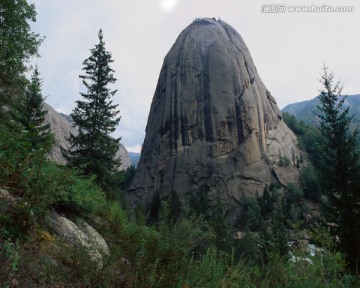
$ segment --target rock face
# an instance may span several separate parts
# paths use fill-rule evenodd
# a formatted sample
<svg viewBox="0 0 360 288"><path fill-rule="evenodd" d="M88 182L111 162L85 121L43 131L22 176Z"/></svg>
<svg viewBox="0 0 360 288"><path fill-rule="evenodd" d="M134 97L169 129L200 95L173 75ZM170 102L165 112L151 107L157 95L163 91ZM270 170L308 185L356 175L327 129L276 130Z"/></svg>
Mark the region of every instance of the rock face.
<svg viewBox="0 0 360 288"><path fill-rule="evenodd" d="M291 160L300 154L295 136L282 121L281 113L273 97L260 79L248 49L240 35L228 24L219 20L205 18L196 20L182 32L164 59L157 86L153 99L146 129L146 135L139 164L132 184L128 192L129 203L134 207L140 204L145 211L149 209L157 191L161 200L166 198L175 191L182 205L186 203L192 193L205 193L210 205L216 205L218 194L227 211L235 215L240 204L245 197L263 193L265 186L273 182L279 182L284 185L297 180L298 172L293 163L286 167L280 167L279 158L284 156Z"/></svg>
<svg viewBox="0 0 360 288"><path fill-rule="evenodd" d="M55 137L57 142L57 144L53 149L51 154L51 158L56 162L60 164L65 164L65 160L62 156L61 152L60 147L61 146L65 148L69 148L69 144L66 138L70 137L70 133L77 134L77 130L73 128L70 120L64 115L54 110L51 106L44 102L43 108L48 111L45 121L51 125L51 130ZM115 157L121 157L122 161L121 170L125 170L130 167L130 161L129 154L126 148L122 145L121 145Z"/></svg>
<svg viewBox="0 0 360 288"><path fill-rule="evenodd" d="M102 267L102 255L109 255L109 249L107 244L103 237L91 226L80 218L76 218L76 221L74 222L65 217L60 215L54 211L51 212L47 218L47 221L50 227L58 236L63 237L70 241L74 245L79 245L87 250L92 260L98 262L99 267Z"/></svg>

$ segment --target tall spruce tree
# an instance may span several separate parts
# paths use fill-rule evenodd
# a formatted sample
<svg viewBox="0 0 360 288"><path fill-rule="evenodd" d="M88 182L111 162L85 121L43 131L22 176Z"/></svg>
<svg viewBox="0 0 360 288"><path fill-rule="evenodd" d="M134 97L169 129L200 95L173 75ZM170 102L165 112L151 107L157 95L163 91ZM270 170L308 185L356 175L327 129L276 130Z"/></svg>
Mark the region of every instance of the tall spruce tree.
<svg viewBox="0 0 360 288"><path fill-rule="evenodd" d="M113 138L111 134L115 129L120 120L118 116L117 105L114 105L111 99L118 90L110 90L109 85L115 83L116 80L113 74L114 70L110 68L110 64L113 62L111 53L106 51L102 30L98 32L99 43L91 50L91 55L83 63L83 70L86 74L80 76L86 89L86 93L80 93L85 101L77 101L77 106L72 113L73 125L78 131L77 135L70 134L69 141L71 146L69 150L63 150L64 157L67 161L69 166L78 168L82 171L84 175L94 175L98 184L106 189L110 176L117 171L121 164L121 159L115 157L120 145L120 138Z"/></svg>
<svg viewBox="0 0 360 288"><path fill-rule="evenodd" d="M21 128L27 132L27 140L29 143L29 151L39 151L41 150L45 153L50 151L54 140L50 128L50 124L45 124L45 117L47 113L43 106L45 98L43 96L41 90L41 81L39 72L36 66L32 75L31 80L27 86L22 101L16 106L18 111L13 117L21 124Z"/></svg>
<svg viewBox="0 0 360 288"><path fill-rule="evenodd" d="M329 73L325 66L320 82L324 85L319 97L320 103L317 107L319 112L317 115L320 120L319 130L321 134L319 145L321 156L320 166L323 176L326 180L324 184L328 201L327 204L328 220L338 225L334 225L334 231L340 240L340 247L346 254L348 259L351 264L353 269L356 269L360 256L360 172L358 142L358 131L351 132L350 125L352 119L349 115L349 108L344 107L346 97L341 97L342 87L339 82L334 83L334 78L333 73Z"/></svg>

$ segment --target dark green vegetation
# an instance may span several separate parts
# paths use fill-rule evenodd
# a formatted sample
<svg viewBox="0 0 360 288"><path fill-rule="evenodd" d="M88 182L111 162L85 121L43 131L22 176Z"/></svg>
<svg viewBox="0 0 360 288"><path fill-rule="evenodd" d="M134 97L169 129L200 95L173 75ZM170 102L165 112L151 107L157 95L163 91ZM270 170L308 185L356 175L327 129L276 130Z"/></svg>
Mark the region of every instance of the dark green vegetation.
<svg viewBox="0 0 360 288"><path fill-rule="evenodd" d="M134 169L123 172L107 171L112 177L116 174L116 181L110 183L116 187L111 194L111 185L106 183L106 190L94 172L86 173L85 166L75 168L57 165L48 160L47 156L53 142L43 121L41 87L38 73L35 69L31 82L25 80L24 73L29 55L35 55L40 38L32 34L28 27L27 20L35 20L35 9L24 1L0 1L1 23L10 23L8 29L17 29L18 25L24 25L23 35L13 43L11 37L1 39L2 49L25 50L24 54L14 54L16 58L10 63L5 54L0 54L1 65L7 63L0 87L0 91L10 98L16 97L19 105L11 106L5 101L1 103L1 110L6 117L1 119L0 128L0 286L6 287L239 287L358 287L359 279L347 270L344 255L338 252L333 235L324 226L318 225L309 226L304 215L310 210L304 198L321 201L321 190L316 170L310 167L304 169L301 177L302 189L293 185L283 188L274 185L266 188L262 196L246 199L243 204L243 220L234 227L246 232L240 237L234 238L234 229L228 222L219 197L215 208L209 207L206 194L194 191L189 207L180 211L175 191L166 202L158 202L150 215L143 215L138 211L127 211L119 195L126 188L134 173ZM103 255L103 263L101 267L89 257L89 251L81 247L71 245L67 240L57 237L49 227L46 218L50 210L56 210L70 217L77 215L86 220L106 239L110 249L110 256ZM301 234L305 232L323 249L313 257L292 246L291 251L297 260L292 260L287 241L295 234ZM311 157L316 157L317 152L312 135L321 136L316 130L290 117L294 131L300 135L302 144ZM5 82L9 75L22 81ZM330 207L336 208L332 201L331 194L327 194ZM284 165L297 165L293 158L290 164L284 159ZM148 217L152 217L151 225L146 225ZM354 159L354 153L348 153L349 159ZM327 187L326 192L334 191Z"/></svg>
<svg viewBox="0 0 360 288"><path fill-rule="evenodd" d="M77 101L77 106L71 115L74 127L78 128L78 135L71 134L68 140L71 146L69 150L63 150L63 154L69 166L80 169L83 174L87 176L95 176L95 181L103 188L109 190L109 182L115 181L113 176L119 168L121 164L121 158L116 159L115 156L119 148L120 138L115 139L109 134L115 131L116 126L121 118L116 116L120 113L116 109L118 105L113 104L111 98L117 92L110 90L109 85L115 83L115 79L110 65L113 61L110 53L105 50L105 44L103 40L103 34L100 29L98 36L100 41L91 51L91 56L83 62L85 74L80 76L87 91L86 93L80 93L85 101Z"/></svg>
<svg viewBox="0 0 360 288"><path fill-rule="evenodd" d="M29 69L26 64L32 56L37 55L37 49L42 41L41 37L31 31L28 21L35 21L36 13L34 5L29 5L26 0L3 0L0 5L0 80L0 103L1 107L7 107L12 105L12 103L17 103L16 98L23 89L27 81L23 74ZM7 111L1 108L0 113L0 120L7 118Z"/></svg>
<svg viewBox="0 0 360 288"><path fill-rule="evenodd" d="M360 258L360 168L358 128L352 133L350 126L352 118L349 115L349 107L344 108L344 103L347 98L339 98L342 88L338 82L334 84L333 74L328 72L325 67L321 81L324 87L319 97L320 101L318 116L320 120L320 125L319 129L321 136L318 141L321 158L318 164L324 178L325 195L327 196L326 210L329 221L337 224L334 228L334 233L339 237L340 241L339 247L345 252L350 263L354 271L358 272L358 262Z"/></svg>
<svg viewBox="0 0 360 288"><path fill-rule="evenodd" d="M342 87L339 82L334 83L334 76L324 67L321 81L323 88L318 99L317 112L313 114L318 118L318 128L304 123L304 121L299 121L292 115L284 112L284 120L293 131L298 135L300 143L310 156L314 168L308 167L303 170L300 180L304 191L305 196L321 203L325 217L330 225L332 234L340 238L336 248L345 253L350 269L358 275L359 247L360 243L359 232L360 227L359 218L360 192L360 167L358 126L353 121L356 116L350 116L351 107L347 105L348 97L341 96Z"/></svg>
<svg viewBox="0 0 360 288"><path fill-rule="evenodd" d="M20 103L16 104L18 108L18 113L14 114L14 118L20 125L20 126L26 130L28 134L27 136L29 141L30 141L29 152L44 149L48 152L53 144L54 139L50 131L50 124L44 124L45 118L47 111L44 111L42 106L44 101L44 98L41 92L41 82L39 73L37 67L36 67L33 72L30 83L27 85L27 89L25 90L24 97L20 98Z"/></svg>

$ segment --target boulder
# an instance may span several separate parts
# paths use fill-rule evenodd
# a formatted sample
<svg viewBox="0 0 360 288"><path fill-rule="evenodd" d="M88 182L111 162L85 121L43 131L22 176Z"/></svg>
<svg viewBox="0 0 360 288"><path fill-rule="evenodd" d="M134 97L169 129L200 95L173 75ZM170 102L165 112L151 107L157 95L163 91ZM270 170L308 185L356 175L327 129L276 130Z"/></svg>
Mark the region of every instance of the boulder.
<svg viewBox="0 0 360 288"><path fill-rule="evenodd" d="M131 207L141 206L145 212L149 210L155 198L168 199L171 193L175 193L183 205L187 203L191 194L205 193L210 206L216 206L218 196L229 214L236 218L244 197L261 195L266 185L277 182L283 185L297 181L299 173L293 162L286 167L279 167L280 157L285 157L291 161L294 156L300 156L296 137L282 120L282 115L274 98L262 82L251 57L249 50L241 37L230 25L220 20L204 18L196 20L181 33L165 58L153 98L146 128L146 135L142 148L141 156L134 179L127 194Z"/></svg>
<svg viewBox="0 0 360 288"><path fill-rule="evenodd" d="M88 252L92 260L98 262L100 267L102 266L102 261L103 255L109 255L109 249L107 244L103 237L91 226L80 218L76 218L76 220L72 221L54 211L50 211L47 221L50 227L57 235L66 239L72 244L85 248Z"/></svg>

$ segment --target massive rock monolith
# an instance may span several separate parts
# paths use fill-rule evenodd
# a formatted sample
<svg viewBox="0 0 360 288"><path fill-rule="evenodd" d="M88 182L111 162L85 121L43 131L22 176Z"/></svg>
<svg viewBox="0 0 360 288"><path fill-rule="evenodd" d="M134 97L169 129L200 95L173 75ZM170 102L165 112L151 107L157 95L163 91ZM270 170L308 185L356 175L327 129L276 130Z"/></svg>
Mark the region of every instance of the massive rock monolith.
<svg viewBox="0 0 360 288"><path fill-rule="evenodd" d="M246 45L240 35L228 24L220 20L206 18L196 20L182 32L171 49L165 57L150 110L142 152L134 180L128 192L129 203L134 207L140 204L146 212L155 198L165 199L175 192L182 204L186 204L191 194L205 193L209 205L216 205L219 196L227 211L235 215L240 204L246 196L261 195L266 185L275 182L285 185L290 182L296 182L299 173L292 163L285 168L278 162L281 157L287 157L291 162L299 153L296 137L283 122L281 113L274 99L261 80Z"/></svg>

